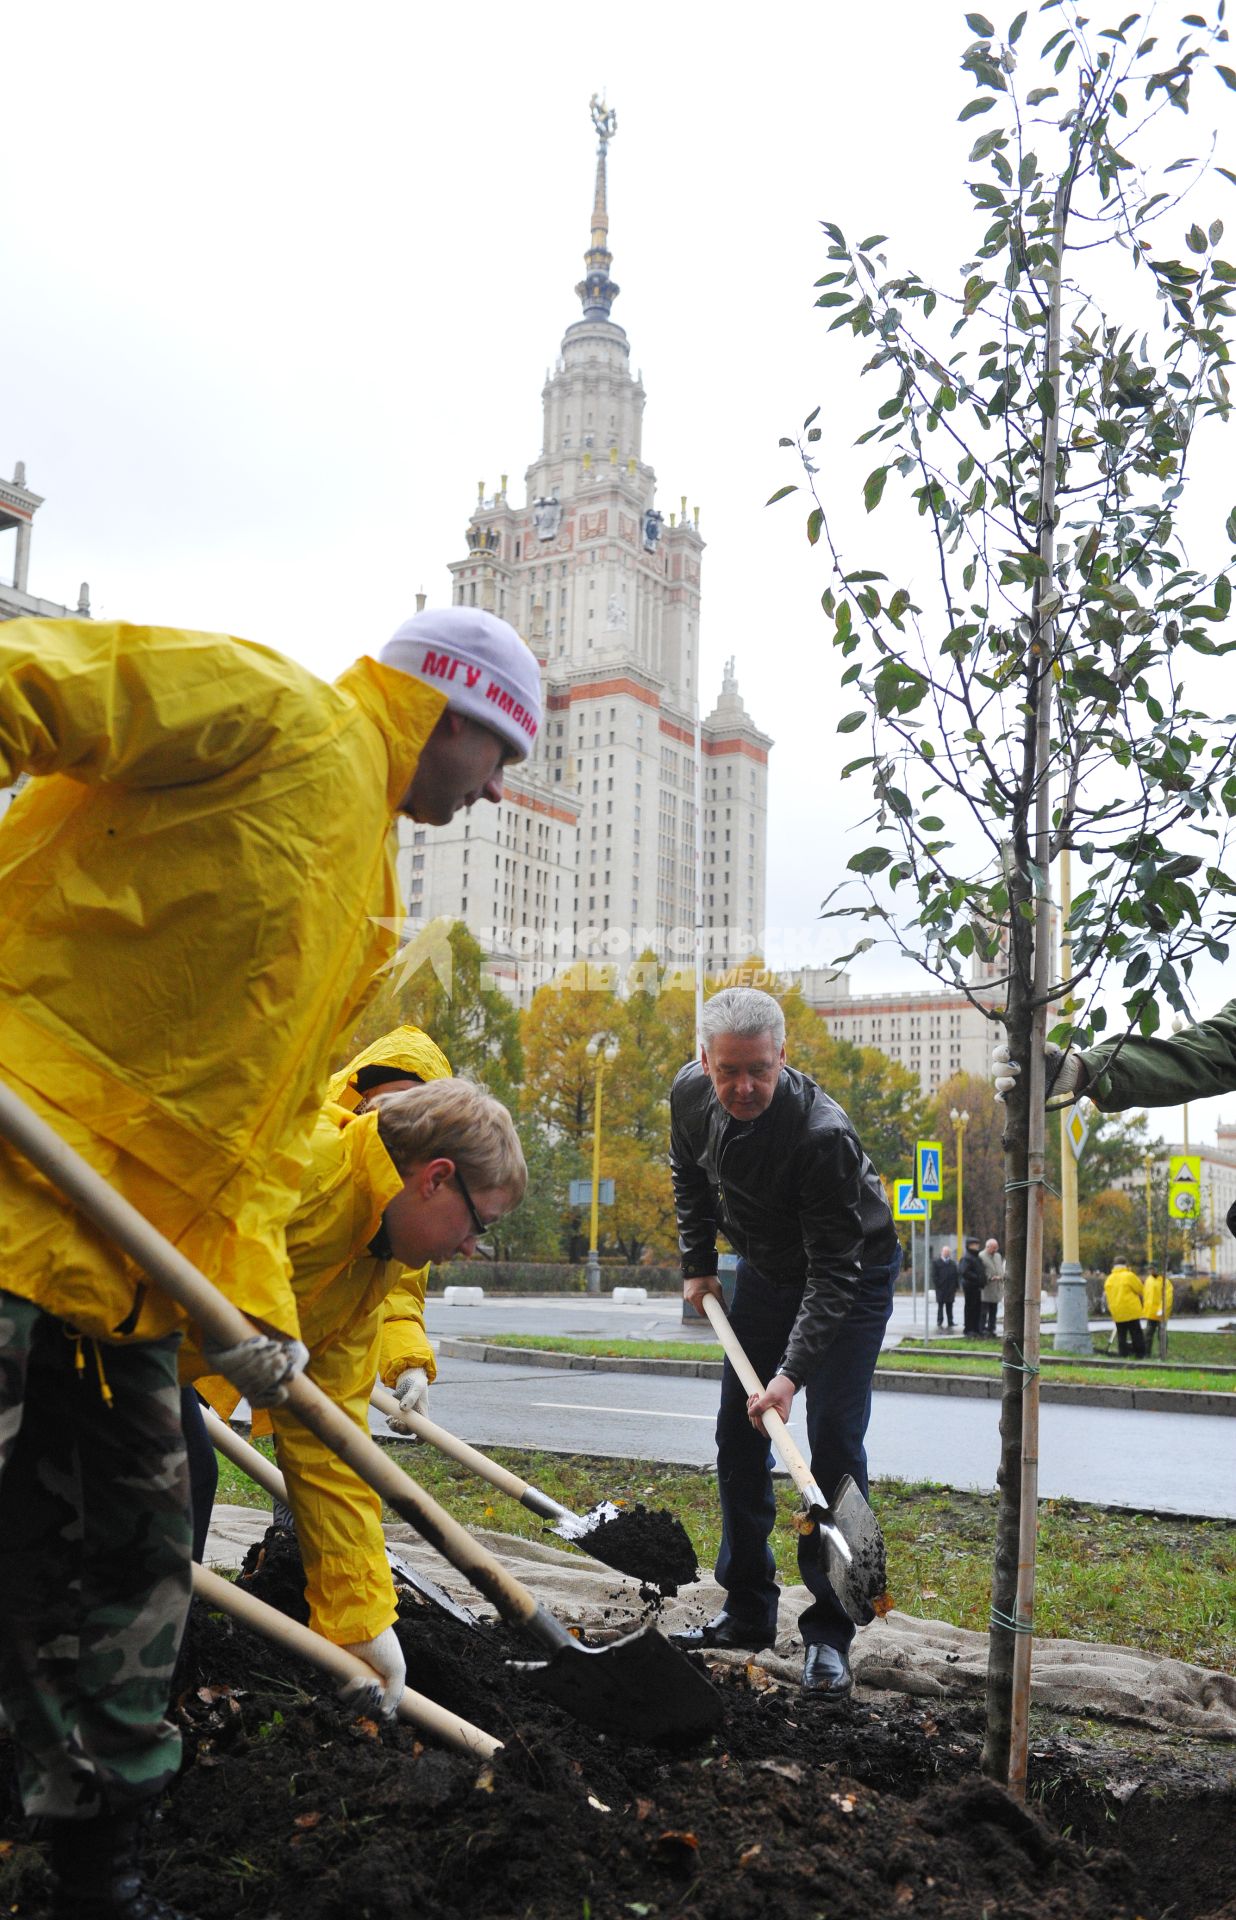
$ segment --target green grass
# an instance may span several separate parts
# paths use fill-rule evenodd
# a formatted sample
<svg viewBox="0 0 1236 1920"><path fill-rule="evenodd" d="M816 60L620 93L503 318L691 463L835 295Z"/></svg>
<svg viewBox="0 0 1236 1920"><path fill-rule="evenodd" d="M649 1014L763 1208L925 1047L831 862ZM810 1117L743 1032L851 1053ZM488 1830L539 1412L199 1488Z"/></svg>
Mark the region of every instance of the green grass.
<svg viewBox="0 0 1236 1920"><path fill-rule="evenodd" d="M705 1341L589 1339L560 1336L497 1334L482 1337L485 1345L595 1357L720 1361L723 1351L717 1343ZM1145 1362L1124 1368L1091 1368L1044 1353L1045 1371L1068 1383L1116 1386L1154 1386L1193 1391L1236 1391L1236 1377ZM935 1352L919 1347L906 1355L895 1349L885 1350L878 1363L880 1369L918 1372L935 1371L996 1377L1001 1369L1000 1346L942 1343ZM1198 1342L1225 1337L1202 1334L1185 1337ZM1173 1358L1177 1337L1173 1335Z"/></svg>
<svg viewBox="0 0 1236 1920"><path fill-rule="evenodd" d="M1068 1502L1041 1502L1036 1630L1042 1636L1117 1643L1236 1673L1236 1526L1234 1522L1152 1518ZM985 1631L988 1618L996 1496L884 1481L874 1486L872 1499L888 1543L891 1593L904 1613ZM719 1517L714 1474L637 1462L566 1457L496 1448L491 1457L579 1513L606 1497L666 1508L681 1518L706 1569L712 1566L719 1543ZM465 1526L551 1540L535 1517L427 1446L396 1446L392 1455ZM772 1540L781 1578L796 1581L793 1491L778 1486L779 1521ZM258 1507L270 1501L221 1458L219 1500Z"/></svg>

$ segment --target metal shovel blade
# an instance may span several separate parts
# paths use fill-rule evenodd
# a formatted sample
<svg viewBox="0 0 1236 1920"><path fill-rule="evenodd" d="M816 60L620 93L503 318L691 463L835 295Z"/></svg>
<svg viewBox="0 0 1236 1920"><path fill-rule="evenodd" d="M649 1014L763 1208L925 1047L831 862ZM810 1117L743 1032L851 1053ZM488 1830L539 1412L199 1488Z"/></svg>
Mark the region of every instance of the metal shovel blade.
<svg viewBox="0 0 1236 1920"><path fill-rule="evenodd" d="M534 1687L578 1720L600 1732L642 1741L673 1736L701 1737L717 1729L723 1717L722 1696L701 1671L651 1625L598 1649L575 1643L559 1648L546 1662L514 1663Z"/></svg>
<svg viewBox="0 0 1236 1920"><path fill-rule="evenodd" d="M828 1579L848 1615L858 1625L865 1625L887 1610L887 1558L883 1534L869 1505L850 1475L841 1480L827 1515L833 1527L821 1527L821 1539ZM849 1551L849 1559L830 1535L833 1528L840 1533Z"/></svg>
<svg viewBox="0 0 1236 1920"><path fill-rule="evenodd" d="M388 1564L395 1579L415 1592L426 1602L443 1611L463 1625L474 1630L481 1630L481 1620L465 1605L456 1601L440 1586L427 1576L414 1569L388 1548L387 1553Z"/></svg>

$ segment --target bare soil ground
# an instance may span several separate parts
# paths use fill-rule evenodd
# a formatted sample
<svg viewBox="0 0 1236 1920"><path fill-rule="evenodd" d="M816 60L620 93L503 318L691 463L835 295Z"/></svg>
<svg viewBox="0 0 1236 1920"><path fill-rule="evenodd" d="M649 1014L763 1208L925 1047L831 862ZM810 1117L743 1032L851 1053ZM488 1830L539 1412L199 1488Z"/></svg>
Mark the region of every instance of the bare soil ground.
<svg viewBox="0 0 1236 1920"><path fill-rule="evenodd" d="M405 1920L411 1914L451 1920L606 1920L673 1915L679 1920L872 1920L891 1914L986 1920L1236 1920L1236 1756L1229 1750L1125 1734L1117 1746L1084 1728L1035 1725L1030 1811L981 1778L979 1714L880 1693L840 1718L822 1714L758 1667L714 1669L727 1706L723 1730L703 1744L673 1748L623 1744L588 1732L520 1685L506 1663L529 1652L497 1626L471 1631L407 1598L400 1627L413 1685L506 1742L494 1762L483 1765L424 1746L409 1729L349 1717L303 1666L195 1602L178 1677L176 1710L185 1732L185 1767L156 1824L148 1852L156 1891L203 1920ZM10 1755L0 1734L0 1913L41 1920L48 1910L43 1850L26 1836L15 1802ZM299 1561L286 1536L270 1534L251 1584L259 1596L303 1618Z"/></svg>

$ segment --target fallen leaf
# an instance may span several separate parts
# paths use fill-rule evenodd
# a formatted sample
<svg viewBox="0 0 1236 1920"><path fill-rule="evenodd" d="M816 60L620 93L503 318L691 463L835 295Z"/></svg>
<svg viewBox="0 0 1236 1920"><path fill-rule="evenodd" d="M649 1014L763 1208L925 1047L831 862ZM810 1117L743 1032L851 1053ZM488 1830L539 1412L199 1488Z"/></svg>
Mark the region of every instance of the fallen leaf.
<svg viewBox="0 0 1236 1920"><path fill-rule="evenodd" d="M773 1688L776 1684L772 1676L768 1673L767 1669L753 1661L746 1663L745 1672L749 1685L757 1691L767 1691Z"/></svg>
<svg viewBox="0 0 1236 1920"><path fill-rule="evenodd" d="M739 1856L738 1864L740 1868L745 1868L762 1854L762 1846L757 1843L746 1848Z"/></svg>
<svg viewBox="0 0 1236 1920"><path fill-rule="evenodd" d="M370 1717L361 1716L353 1724L353 1731L368 1739L375 1741L379 1740L379 1727L377 1722Z"/></svg>
<svg viewBox="0 0 1236 1920"><path fill-rule="evenodd" d="M939 1597L937 1591L924 1589L920 1594L920 1598L924 1600L934 1600Z"/></svg>
<svg viewBox="0 0 1236 1920"><path fill-rule="evenodd" d="M855 1796L847 1794L839 1794L835 1793L829 1795L830 1802L839 1808L841 1812L848 1815L854 1812L857 1804Z"/></svg>
<svg viewBox="0 0 1236 1920"><path fill-rule="evenodd" d="M494 1789L494 1771L491 1764L485 1763L479 1771L475 1783L476 1790L492 1793Z"/></svg>
<svg viewBox="0 0 1236 1920"><path fill-rule="evenodd" d="M599 1811L608 1813L612 1809L606 1804L590 1792L587 1796L588 1805Z"/></svg>
<svg viewBox="0 0 1236 1920"><path fill-rule="evenodd" d="M915 1897L913 1889L906 1882L899 1882L894 1890L894 1903L898 1906L905 1906L913 1902Z"/></svg>
<svg viewBox="0 0 1236 1920"><path fill-rule="evenodd" d="M308 1812L295 1817L294 1824L298 1829L307 1830L314 1828L320 1823L323 1815L319 1812Z"/></svg>
<svg viewBox="0 0 1236 1920"><path fill-rule="evenodd" d="M654 1804L652 1800L643 1798L637 1798L634 1804L637 1819L641 1821L647 1819L654 1809Z"/></svg>
<svg viewBox="0 0 1236 1920"><path fill-rule="evenodd" d="M680 1830L668 1830L660 1835L655 1843L654 1851L662 1863L680 1870L688 1869L699 1849L698 1837L692 1832Z"/></svg>
<svg viewBox="0 0 1236 1920"><path fill-rule="evenodd" d="M884 1618L893 1608L895 1603L891 1595L886 1592L871 1602L873 1611L877 1617Z"/></svg>
<svg viewBox="0 0 1236 1920"><path fill-rule="evenodd" d="M801 1783L804 1777L803 1768L796 1763L765 1759L753 1763L752 1770L764 1770L797 1784Z"/></svg>

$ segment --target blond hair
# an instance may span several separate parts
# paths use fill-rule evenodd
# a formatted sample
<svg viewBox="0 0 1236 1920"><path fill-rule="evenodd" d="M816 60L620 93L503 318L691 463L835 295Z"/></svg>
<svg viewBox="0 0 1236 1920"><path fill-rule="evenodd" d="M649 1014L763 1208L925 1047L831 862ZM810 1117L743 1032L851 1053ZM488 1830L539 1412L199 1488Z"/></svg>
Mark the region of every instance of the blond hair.
<svg viewBox="0 0 1236 1920"><path fill-rule="evenodd" d="M377 1089L358 1111L377 1111L379 1135L398 1172L405 1175L414 1164L447 1157L459 1166L467 1183L479 1190L499 1189L508 1195L511 1207L519 1203L526 1189L527 1173L522 1148L507 1108L474 1083L458 1078L384 1092Z"/></svg>

